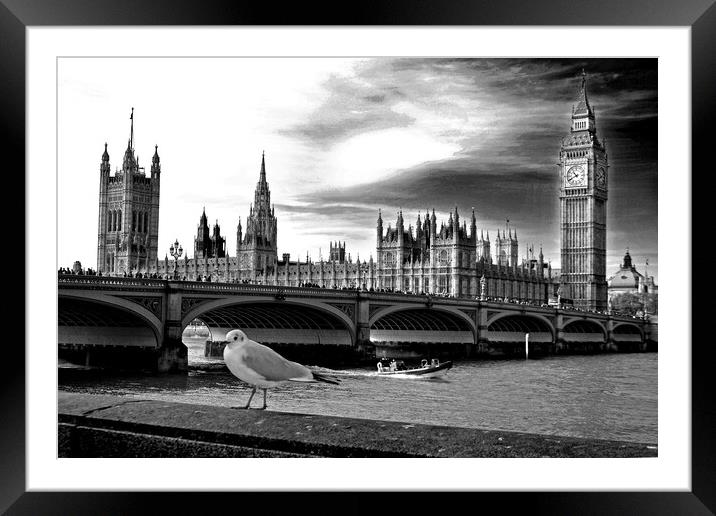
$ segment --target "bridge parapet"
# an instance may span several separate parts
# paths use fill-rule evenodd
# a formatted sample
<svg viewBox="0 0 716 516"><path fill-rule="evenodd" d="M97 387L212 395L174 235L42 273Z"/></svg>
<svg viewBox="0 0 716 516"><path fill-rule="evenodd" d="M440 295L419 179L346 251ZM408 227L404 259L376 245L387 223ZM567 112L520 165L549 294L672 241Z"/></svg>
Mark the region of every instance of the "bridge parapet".
<svg viewBox="0 0 716 516"><path fill-rule="evenodd" d="M63 288L79 288L97 290L104 290L108 289L113 290L125 288L163 290L167 284L166 280L143 278L135 278L96 276L68 275L58 275L58 287Z"/></svg>
<svg viewBox="0 0 716 516"><path fill-rule="evenodd" d="M185 293L200 293L198 292L250 295L264 295L273 296L280 294L293 296L326 297L347 298L345 297L357 298L358 291L285 286L258 285L252 284L205 282L188 282L167 280L171 287L178 290L182 290Z"/></svg>

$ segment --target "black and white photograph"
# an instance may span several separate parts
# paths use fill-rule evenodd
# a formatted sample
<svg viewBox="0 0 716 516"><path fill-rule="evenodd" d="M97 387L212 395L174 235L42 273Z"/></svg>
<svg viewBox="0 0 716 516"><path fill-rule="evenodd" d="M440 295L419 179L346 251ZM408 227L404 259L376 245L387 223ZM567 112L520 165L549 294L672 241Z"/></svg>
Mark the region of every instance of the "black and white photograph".
<svg viewBox="0 0 716 516"><path fill-rule="evenodd" d="M649 491L690 489L691 455L690 230L689 31L682 27L118 27L32 28L27 36L28 240L26 380L26 488L31 491L457 491Z"/></svg>
<svg viewBox="0 0 716 516"><path fill-rule="evenodd" d="M58 366L60 457L657 457L658 405L657 60L646 58L75 58L58 60ZM77 430L89 418L95 431Z"/></svg>

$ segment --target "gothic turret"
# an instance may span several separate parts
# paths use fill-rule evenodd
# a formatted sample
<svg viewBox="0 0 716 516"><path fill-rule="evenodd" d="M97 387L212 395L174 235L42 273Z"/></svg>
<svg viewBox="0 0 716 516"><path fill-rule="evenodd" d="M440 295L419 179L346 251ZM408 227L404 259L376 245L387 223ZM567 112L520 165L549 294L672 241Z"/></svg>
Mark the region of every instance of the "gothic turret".
<svg viewBox="0 0 716 516"><path fill-rule="evenodd" d="M221 236L220 231L220 227L217 220L213 228L213 232L211 238L211 257L216 258L224 258L226 254L225 249L225 238Z"/></svg>
<svg viewBox="0 0 716 516"><path fill-rule="evenodd" d="M267 180L265 153L262 153L259 179L257 183L254 198L254 202L251 206L245 234L243 234L243 240L237 242L237 252L242 279L255 280L260 275L273 274L277 263L277 221L271 204L270 191ZM240 224L237 230L237 237L241 232Z"/></svg>
<svg viewBox="0 0 716 516"><path fill-rule="evenodd" d="M238 254L238 250L241 243L243 239L243 235L241 222L240 218L237 225L237 245L236 243L237 249L237 256Z"/></svg>
<svg viewBox="0 0 716 516"><path fill-rule="evenodd" d="M492 262L491 255L490 243L489 238L489 232L487 233L487 237L486 239L482 230L478 241L477 239L477 246L478 260L485 262L490 263Z"/></svg>
<svg viewBox="0 0 716 516"><path fill-rule="evenodd" d="M260 173L260 177L255 191L254 206L257 215L261 217L271 217L270 192L266 178L265 153L262 153L262 157Z"/></svg>
<svg viewBox="0 0 716 516"><path fill-rule="evenodd" d="M382 241L383 233L383 222L381 214L381 210L379 209L378 217L377 222L377 247L380 247Z"/></svg>
<svg viewBox="0 0 716 516"><path fill-rule="evenodd" d="M210 232L206 214L204 208L197 228L197 236L195 237L194 256L196 258L202 258L211 257L212 255Z"/></svg>
<svg viewBox="0 0 716 516"><path fill-rule="evenodd" d="M105 141L105 147L102 156L101 172L109 172L109 164L110 158L107 149L107 144Z"/></svg>
<svg viewBox="0 0 716 516"><path fill-rule="evenodd" d="M573 106L572 119L572 132L579 131L587 131L592 134L596 134L595 116L594 111L590 105L587 96L586 73L582 69L582 79L575 105Z"/></svg>
<svg viewBox="0 0 716 516"><path fill-rule="evenodd" d="M477 241L476 223L476 219L475 210L473 206L472 211L472 213L470 229L470 235L473 241Z"/></svg>
<svg viewBox="0 0 716 516"><path fill-rule="evenodd" d="M151 175L152 178L158 177L161 171L160 160L158 153L158 145L155 145L155 152L152 158Z"/></svg>
<svg viewBox="0 0 716 516"><path fill-rule="evenodd" d="M130 117L130 139L129 137L127 148L124 155L122 168L125 173L129 172L133 173L137 171L137 161L134 153L133 140L133 107Z"/></svg>

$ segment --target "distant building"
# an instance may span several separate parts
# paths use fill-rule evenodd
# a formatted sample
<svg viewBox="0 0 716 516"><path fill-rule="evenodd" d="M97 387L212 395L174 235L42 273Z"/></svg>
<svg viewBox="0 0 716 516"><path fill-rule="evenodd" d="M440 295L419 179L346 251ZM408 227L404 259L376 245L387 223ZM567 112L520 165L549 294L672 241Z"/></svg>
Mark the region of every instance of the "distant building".
<svg viewBox="0 0 716 516"><path fill-rule="evenodd" d="M472 297L480 296L480 280L484 277L484 295L488 297L517 299L547 303L551 290L551 266L545 262L541 249L538 257L530 250L531 256L518 263L517 231L511 228L496 232L494 260L489 233L482 231L477 235L475 216L473 212L469 234L464 221L461 227L457 210L450 213L448 224L437 227L435 212L423 221L418 218L416 233L411 226L406 230L400 212L395 229L390 227L384 232L380 212L378 217L377 260L354 260L346 251L346 242L330 242L328 258L314 262L308 255L304 262L298 257L291 261L289 253L283 253L279 260L277 248L277 220L270 198L270 190L267 182L265 156L262 156L261 168L253 203L250 207L244 234L240 221L237 228L237 255L234 259L224 253L225 242L216 223L211 237L205 210L201 215L195 240L194 258L185 256L176 261L177 276L183 279L293 286L312 285L328 288L356 288L398 290L416 293L428 293ZM174 272L174 261L166 256L148 271L171 276Z"/></svg>
<svg viewBox="0 0 716 516"><path fill-rule="evenodd" d="M493 262L489 232L486 238L483 230L477 234L475 213L473 209L469 233L465 221L461 223L456 206L454 211L450 212L448 223L442 223L438 229L435 211L421 219L418 215L415 228L410 224L406 230L402 212L398 212L395 228L390 225L384 232L382 215L379 211L377 226L377 287L416 293L422 292L474 298L481 296L480 279L485 278L485 296L489 297L517 299L543 303L548 302L551 280L551 267L546 264L541 249L538 258L532 256L518 264L518 249L517 232L510 228L498 233L495 242L495 258Z"/></svg>
<svg viewBox="0 0 716 516"><path fill-rule="evenodd" d="M561 297L571 300L575 307L601 311L607 309L606 255L606 207L608 195L608 160L605 142L597 137L595 113L587 98L586 77L583 71L581 86L572 112L570 133L563 139L560 154L560 206L561 270L560 281Z"/></svg>
<svg viewBox="0 0 716 516"><path fill-rule="evenodd" d="M201 215L195 239L194 258L185 256L176 261L176 272L179 279L196 280L208 280L216 282L246 282L270 285L299 286L308 284L328 288L370 288L375 286L375 265L373 261L353 261L350 255L346 258L346 242L330 243L328 260L312 261L307 255L304 263L298 256L291 262L289 253L283 253L279 260L277 245L277 220L270 196L270 189L267 181L265 157L263 155L253 203L250 207L244 232L240 220L237 226L237 238L236 257L229 257L225 251L225 239L221 236L218 221L214 226L211 237L205 211ZM156 265L149 268L148 272L171 276L174 272L174 260L165 256L165 260L157 260Z"/></svg>
<svg viewBox="0 0 716 516"><path fill-rule="evenodd" d="M277 245L277 222L270 196L270 190L266 179L265 156L262 156L260 175L255 191L254 202L250 207L245 234L243 234L240 219L237 228L237 245L236 252L238 259L238 278L252 281L259 277L263 278L265 283L271 277L275 276L278 272Z"/></svg>
<svg viewBox="0 0 716 516"><path fill-rule="evenodd" d="M608 289L610 305L612 299L616 296L627 293L638 294L658 294L658 287L655 283L653 276L647 276L640 273L632 263L632 259L627 248L621 267L608 279Z"/></svg>
<svg viewBox="0 0 716 516"><path fill-rule="evenodd" d="M157 145L153 154L150 176L146 176L144 167L140 167L134 150L133 133L133 110L132 108L130 134L121 169L117 169L112 176L110 172L110 160L106 143L100 166L100 178L97 271L106 275L120 275L133 271L147 271L156 269L158 244L160 175L161 169Z"/></svg>
<svg viewBox="0 0 716 516"><path fill-rule="evenodd" d="M225 238L220 235L220 227L217 221L213 229L213 233L210 232L205 211L204 210L200 219L194 243L194 257L209 258L217 257L222 258L226 256L225 242Z"/></svg>
<svg viewBox="0 0 716 516"><path fill-rule="evenodd" d="M298 256L292 261L288 252L278 256L277 239L278 225L267 179L265 155L262 155L259 177L244 229L239 219L237 227L236 256L230 257L218 221L210 228L205 208L200 216L194 243L194 256L190 258L187 253L176 261L167 256L160 260L157 255L158 234L160 163L156 145L149 177L139 165L134 151L132 111L130 135L121 170L110 176L109 156L105 147L100 168L100 187L98 249L98 271L105 275L148 274L170 277L176 274L178 279L294 286L309 285L330 288L364 288L476 298L480 297L519 300L541 303L551 302L556 293L556 283L550 264L545 262L542 250L536 256L532 245L525 257L519 259L517 230L509 226L498 230L493 241L483 228L478 233L474 209L469 222L460 220L457 206L450 212L447 223L441 222L439 228L434 210L422 218L418 215L415 226L405 225L402 210L397 214L396 224L384 230L382 214L379 210L376 231L376 259L353 260L346 252L346 242L330 242L328 260L314 261L307 255L304 261ZM576 121L591 129L593 114L588 106L585 114L575 111ZM562 194L582 201L581 190ZM586 203L596 194L590 190ZM572 160L570 154L562 156L564 160Z"/></svg>

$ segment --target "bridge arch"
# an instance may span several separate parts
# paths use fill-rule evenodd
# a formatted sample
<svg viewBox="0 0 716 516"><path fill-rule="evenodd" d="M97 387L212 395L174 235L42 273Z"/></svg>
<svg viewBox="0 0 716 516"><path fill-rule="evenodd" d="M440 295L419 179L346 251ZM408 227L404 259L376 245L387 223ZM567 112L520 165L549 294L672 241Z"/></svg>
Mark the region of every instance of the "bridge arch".
<svg viewBox="0 0 716 516"><path fill-rule="evenodd" d="M512 312L502 312L488 319L487 324L488 338L494 339L497 335L490 335L491 332L500 332L502 337L508 337L508 333L514 335L509 335L510 340L524 340L524 333L530 333L533 340L540 333L540 340L554 342L556 331L551 321L542 315L534 313Z"/></svg>
<svg viewBox="0 0 716 516"><path fill-rule="evenodd" d="M646 351L647 345L643 329L639 325L628 322L616 322L612 329L612 337L613 343L617 350L629 352L632 351Z"/></svg>
<svg viewBox="0 0 716 516"><path fill-rule="evenodd" d="M601 323L593 319L573 318L563 323L563 333L566 340L570 336L578 334L583 336L588 335L592 336L591 340L607 341L607 330Z"/></svg>
<svg viewBox="0 0 716 516"><path fill-rule="evenodd" d="M388 307L382 308L372 315L369 320L369 325L372 329L376 322L391 314L399 312L418 311L427 313L434 312L448 314L449 317L455 318L468 326L470 331L476 333L475 321L464 312L454 307L446 306L439 306L433 305L430 307L424 306L417 306L414 304L398 304Z"/></svg>
<svg viewBox="0 0 716 516"><path fill-rule="evenodd" d="M338 308L323 302L309 299L301 300L289 299L280 301L268 296L258 297L241 296L209 301L200 304L187 312L182 318L182 332L194 318L203 321L208 327L213 340L222 341L227 331L238 328L246 332L248 336L254 340L268 344L317 344L353 346L356 340L355 324L351 317Z"/></svg>
<svg viewBox="0 0 716 516"><path fill-rule="evenodd" d="M138 328L145 327L150 330L154 339L153 347L160 347L163 337L163 322L148 309L135 302L128 299L95 292L90 293L59 293L58 298L58 327L74 327L115 328L120 327L127 328L131 327ZM100 337L99 333L106 333L101 339L106 339L110 336L121 339L123 334L126 338L131 339L131 331L120 331L110 329L105 332L86 332L79 340L86 340L95 337ZM148 343L147 339L143 338L144 348ZM121 345L132 345L129 341ZM140 336L135 329L135 337ZM146 333L141 335L146 338ZM75 344L79 343L75 338Z"/></svg>
<svg viewBox="0 0 716 516"><path fill-rule="evenodd" d="M642 329L637 325L632 323L622 322L620 323L616 323L613 327L612 332L614 336L629 335L638 335L642 340L644 337L644 333Z"/></svg>
<svg viewBox="0 0 716 516"><path fill-rule="evenodd" d="M453 307L445 306L424 306L413 304L401 304L381 309L369 319L370 339L375 348L376 355L383 356L413 358L428 356L465 356L476 340L476 329L474 321L465 313Z"/></svg>
<svg viewBox="0 0 716 516"><path fill-rule="evenodd" d="M163 326L156 316L137 302L116 296L97 293L69 293L59 292L58 297L58 359L63 363L116 369L139 370L157 370L163 342ZM147 304L158 303L153 308L158 308L161 297Z"/></svg>

